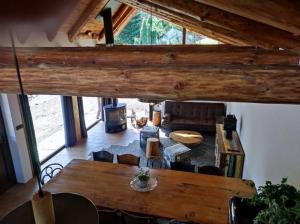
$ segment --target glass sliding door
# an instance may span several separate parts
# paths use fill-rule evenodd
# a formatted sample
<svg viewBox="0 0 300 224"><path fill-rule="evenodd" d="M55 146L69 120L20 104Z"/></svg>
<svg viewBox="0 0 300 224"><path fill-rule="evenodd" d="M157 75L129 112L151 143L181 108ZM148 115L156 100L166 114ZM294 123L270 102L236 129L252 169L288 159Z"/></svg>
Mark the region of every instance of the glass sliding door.
<svg viewBox="0 0 300 224"><path fill-rule="evenodd" d="M84 117L87 130L88 129L91 127L97 122L102 119L101 104L101 98L99 97L82 97L83 101L84 113Z"/></svg>
<svg viewBox="0 0 300 224"><path fill-rule="evenodd" d="M65 140L63 119L61 103L61 97L56 95L31 95L28 96L35 132L37 143L39 158L41 162L56 152L60 149L65 146Z"/></svg>

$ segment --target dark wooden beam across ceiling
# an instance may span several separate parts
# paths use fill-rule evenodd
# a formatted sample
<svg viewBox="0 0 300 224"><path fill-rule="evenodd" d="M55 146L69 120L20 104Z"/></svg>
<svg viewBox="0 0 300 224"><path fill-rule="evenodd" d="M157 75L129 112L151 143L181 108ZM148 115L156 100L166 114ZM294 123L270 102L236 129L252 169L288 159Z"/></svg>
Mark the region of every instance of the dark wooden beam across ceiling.
<svg viewBox="0 0 300 224"><path fill-rule="evenodd" d="M226 30L230 30L236 33L240 38L245 40L253 46L269 49L277 48L282 48L300 53L300 38L290 33L250 19L234 14L191 0L187 1L175 0L123 0L129 3L135 2L137 6L154 4L158 6L162 9L167 9L182 15L181 18L190 17L198 21L199 24L203 23L216 26ZM153 8L154 12L157 9Z"/></svg>
<svg viewBox="0 0 300 224"><path fill-rule="evenodd" d="M298 56L284 51L269 51L260 49L223 46L122 46L90 48L17 48L24 89L27 94L55 94L64 95L145 98L183 100L206 100L275 103L300 103L300 69L298 65ZM10 48L1 48L0 63L0 93L19 93L15 70Z"/></svg>

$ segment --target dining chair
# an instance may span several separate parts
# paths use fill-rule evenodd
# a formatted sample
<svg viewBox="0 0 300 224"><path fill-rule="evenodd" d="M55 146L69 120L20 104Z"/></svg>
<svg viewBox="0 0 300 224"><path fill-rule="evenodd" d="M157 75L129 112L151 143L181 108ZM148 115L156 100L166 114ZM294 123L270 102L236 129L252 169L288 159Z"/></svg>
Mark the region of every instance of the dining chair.
<svg viewBox="0 0 300 224"><path fill-rule="evenodd" d="M53 204L55 212L55 216L56 224L64 224L68 223L77 224L87 223L92 224L99 224L99 219L98 212L94 204L88 199L82 196L77 194L67 193L60 193L58 194L53 194Z"/></svg>
<svg viewBox="0 0 300 224"><path fill-rule="evenodd" d="M107 151L99 151L97 152L93 152L93 160L96 161L108 162L113 163L114 154L111 153Z"/></svg>
<svg viewBox="0 0 300 224"><path fill-rule="evenodd" d="M189 172L195 172L195 165L193 165L181 162L171 162L170 165L172 170L182 171Z"/></svg>
<svg viewBox="0 0 300 224"><path fill-rule="evenodd" d="M51 164L50 164L45 167L41 170L40 176L41 184L43 185L48 181L51 179L63 169L63 166L61 164L57 163L53 163Z"/></svg>
<svg viewBox="0 0 300 224"><path fill-rule="evenodd" d="M130 154L124 154L122 155L117 155L117 160L119 164L124 164L136 166L139 166L140 161L140 157L135 156Z"/></svg>
<svg viewBox="0 0 300 224"><path fill-rule="evenodd" d="M122 218L123 224L153 224L155 223L155 219L152 217L147 216L143 216L139 214L134 213L130 213L123 211L122 212Z"/></svg>
<svg viewBox="0 0 300 224"><path fill-rule="evenodd" d="M224 174L223 170L217 167L213 166L201 166L203 167L198 167L198 173L202 174L213 175L220 176L224 176Z"/></svg>
<svg viewBox="0 0 300 224"><path fill-rule="evenodd" d="M99 224L116 224L120 223L119 220L118 210L116 209L115 209L102 208L98 210L99 220Z"/></svg>
<svg viewBox="0 0 300 224"><path fill-rule="evenodd" d="M84 197L76 194L66 193L61 193L52 195L53 200L53 204L55 215L55 224L66 224L68 223L77 224L87 223L92 224L98 224L99 222L98 213L96 208L92 202ZM12 211L5 216L2 220L2 224L14 224L18 223L27 224L35 224L32 205L30 200ZM22 220L22 222L19 221Z"/></svg>
<svg viewBox="0 0 300 224"><path fill-rule="evenodd" d="M33 213L32 205L31 201L28 201L23 204L19 206L15 209L6 214L0 222L2 224L13 224L20 223L20 220L22 220L22 224L35 224L35 221Z"/></svg>
<svg viewBox="0 0 300 224"><path fill-rule="evenodd" d="M154 156L152 158L151 156L148 160L147 158L147 167L151 168L152 169L162 169L166 168L166 163L164 159L160 157Z"/></svg>

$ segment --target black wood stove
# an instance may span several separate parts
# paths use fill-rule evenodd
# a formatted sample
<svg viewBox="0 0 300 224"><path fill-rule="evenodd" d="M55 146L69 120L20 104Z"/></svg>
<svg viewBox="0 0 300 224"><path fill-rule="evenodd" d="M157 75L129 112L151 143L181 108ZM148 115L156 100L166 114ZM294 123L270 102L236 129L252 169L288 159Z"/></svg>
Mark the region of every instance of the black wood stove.
<svg viewBox="0 0 300 224"><path fill-rule="evenodd" d="M127 129L127 121L126 108L126 104L124 103L118 103L116 99L114 99L112 104L107 105L103 107L104 111L105 131L108 133L114 133L123 131Z"/></svg>

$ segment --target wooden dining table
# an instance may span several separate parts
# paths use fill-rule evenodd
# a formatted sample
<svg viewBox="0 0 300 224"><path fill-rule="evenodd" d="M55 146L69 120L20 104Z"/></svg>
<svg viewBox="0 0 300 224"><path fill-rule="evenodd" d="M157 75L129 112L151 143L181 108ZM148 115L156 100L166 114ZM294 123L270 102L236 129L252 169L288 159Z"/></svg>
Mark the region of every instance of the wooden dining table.
<svg viewBox="0 0 300 224"><path fill-rule="evenodd" d="M219 224L228 223L228 216L229 200L232 196L237 195L244 197L250 197L254 195L256 191L248 182L240 179L234 178L207 175L162 169L150 169L150 174L158 179L158 185L153 191L147 192L138 192L133 190L130 185L130 182L139 169L138 167L111 163L74 159L64 169L44 186L44 189L53 193L59 193L66 192L77 193L86 197L92 201L98 207L102 207L118 209L153 216L184 221L189 221L202 224L209 223Z"/></svg>

